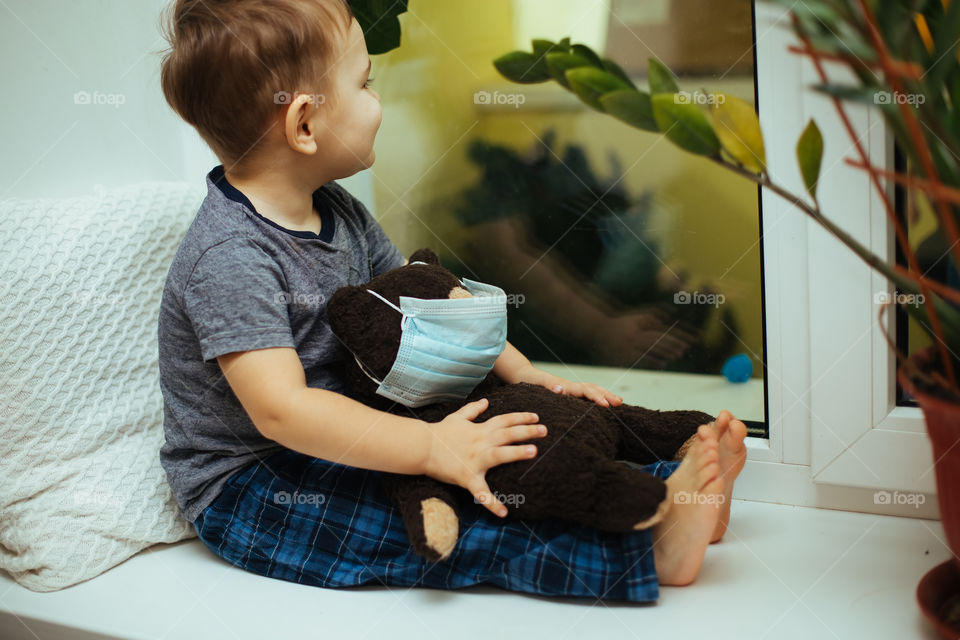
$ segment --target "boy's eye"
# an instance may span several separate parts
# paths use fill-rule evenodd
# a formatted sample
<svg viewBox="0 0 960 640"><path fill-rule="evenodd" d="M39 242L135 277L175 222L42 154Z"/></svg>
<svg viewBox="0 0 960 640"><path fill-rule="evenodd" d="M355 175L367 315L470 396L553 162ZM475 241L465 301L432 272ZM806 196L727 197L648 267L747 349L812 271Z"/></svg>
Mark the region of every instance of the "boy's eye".
<svg viewBox="0 0 960 640"><path fill-rule="evenodd" d="M374 79L373 77L369 77L364 84L364 88L369 88L373 83Z"/></svg>

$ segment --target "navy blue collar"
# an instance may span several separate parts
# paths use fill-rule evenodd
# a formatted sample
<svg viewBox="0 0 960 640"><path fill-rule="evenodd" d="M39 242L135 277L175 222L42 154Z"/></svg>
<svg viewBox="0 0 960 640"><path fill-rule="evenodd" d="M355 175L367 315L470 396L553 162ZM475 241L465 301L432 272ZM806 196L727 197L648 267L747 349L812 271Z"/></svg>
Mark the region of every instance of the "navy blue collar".
<svg viewBox="0 0 960 640"><path fill-rule="evenodd" d="M248 198L228 181L225 176L225 171L222 165L218 165L208 173L208 177L215 186L229 199L246 207L264 222L286 233L299 238L310 239L317 239L328 243L332 241L335 231L335 224L336 220L329 207L323 200L319 189L312 194L314 209L318 212L321 218L321 233L317 234L310 231L288 229L259 214Z"/></svg>

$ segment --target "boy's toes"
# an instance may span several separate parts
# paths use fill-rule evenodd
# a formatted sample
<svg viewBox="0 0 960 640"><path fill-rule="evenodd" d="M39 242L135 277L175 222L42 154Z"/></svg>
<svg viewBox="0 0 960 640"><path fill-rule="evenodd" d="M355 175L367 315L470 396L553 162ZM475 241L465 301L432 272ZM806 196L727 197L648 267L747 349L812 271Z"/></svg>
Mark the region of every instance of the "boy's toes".
<svg viewBox="0 0 960 640"><path fill-rule="evenodd" d="M728 431L729 437L735 442L742 443L747 434L747 428L744 422L737 420L732 420L729 422Z"/></svg>
<svg viewBox="0 0 960 640"><path fill-rule="evenodd" d="M722 410L711 424L719 440L721 438L726 434L733 419L733 415L727 410Z"/></svg>
<svg viewBox="0 0 960 640"><path fill-rule="evenodd" d="M719 478L721 485L721 492L722 490L723 480L720 476L720 468L717 460L715 458L711 460L705 461L698 474L698 484L701 492L708 492L705 488Z"/></svg>

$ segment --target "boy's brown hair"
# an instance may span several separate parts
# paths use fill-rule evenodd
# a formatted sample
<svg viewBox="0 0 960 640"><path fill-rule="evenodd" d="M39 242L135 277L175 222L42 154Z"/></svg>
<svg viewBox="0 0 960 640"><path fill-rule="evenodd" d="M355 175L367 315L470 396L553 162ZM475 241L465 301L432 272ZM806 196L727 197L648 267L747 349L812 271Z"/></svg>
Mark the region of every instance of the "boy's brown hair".
<svg viewBox="0 0 960 640"><path fill-rule="evenodd" d="M352 15L346 0L176 0L169 12L164 33L171 47L162 60L161 83L166 100L181 117L195 128L222 162L237 165L261 140L295 91L315 92L334 62L337 40L345 37Z"/></svg>

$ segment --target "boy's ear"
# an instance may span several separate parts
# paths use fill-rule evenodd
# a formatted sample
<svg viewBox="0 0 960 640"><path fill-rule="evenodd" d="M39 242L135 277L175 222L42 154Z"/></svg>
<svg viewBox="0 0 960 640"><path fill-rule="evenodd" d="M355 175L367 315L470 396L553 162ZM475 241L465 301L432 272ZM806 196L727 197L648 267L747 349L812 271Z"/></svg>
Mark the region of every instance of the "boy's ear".
<svg viewBox="0 0 960 640"><path fill-rule="evenodd" d="M309 155L315 154L318 148L315 138L314 124L311 120L315 108L313 96L306 94L294 94L291 98L290 103L286 109L283 123L285 136L289 146L295 151Z"/></svg>

